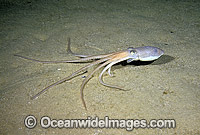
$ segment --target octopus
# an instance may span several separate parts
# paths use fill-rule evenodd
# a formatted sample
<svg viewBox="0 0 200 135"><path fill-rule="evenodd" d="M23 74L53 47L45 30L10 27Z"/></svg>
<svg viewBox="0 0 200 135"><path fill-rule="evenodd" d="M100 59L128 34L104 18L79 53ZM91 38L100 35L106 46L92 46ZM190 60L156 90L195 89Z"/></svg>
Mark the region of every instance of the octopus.
<svg viewBox="0 0 200 135"><path fill-rule="evenodd" d="M161 49L156 47L150 46L137 47L137 48L130 47L124 50L100 55L92 55L88 56L86 55L76 54L72 52L70 47L71 43L70 38L68 38L68 52L74 55L75 56L80 57L80 59L70 60L49 61L44 61L36 59L30 58L16 54L14 54L14 56L40 63L46 64L55 63L75 63L90 62L89 64L72 73L68 76L46 87L39 92L35 95L31 97L31 99L35 99L41 95L43 93L54 86L55 86L71 79L87 71L87 69L93 66L98 65L83 81L81 85L80 92L82 102L85 109L86 111L87 109L86 103L84 99L84 95L83 91L85 86L89 80L93 77L94 73L103 68L98 78L100 83L101 84L107 87L123 90L124 89L118 86L106 83L103 80L103 74L107 71L110 76L114 76L111 72L111 67L114 65L123 61L127 61L127 63L129 63L133 61L153 61L157 59L163 55L164 51Z"/></svg>

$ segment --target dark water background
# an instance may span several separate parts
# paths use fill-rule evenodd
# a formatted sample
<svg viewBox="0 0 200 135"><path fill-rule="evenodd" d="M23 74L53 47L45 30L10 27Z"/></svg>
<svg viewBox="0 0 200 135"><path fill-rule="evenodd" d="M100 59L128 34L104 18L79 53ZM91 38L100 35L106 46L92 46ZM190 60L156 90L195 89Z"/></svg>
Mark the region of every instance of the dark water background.
<svg viewBox="0 0 200 135"><path fill-rule="evenodd" d="M200 134L200 91L200 2L195 0L191 1L183 0L179 1L165 0L161 0L157 1L153 0L118 0L114 1L100 0L88 0L55 0L51 1L29 0L19 1L5 0L0 2L0 94L0 134L108 134ZM85 64L50 64L46 65L25 60L13 56L13 53L44 60L76 59L74 56L67 54L67 38L70 37L72 42L72 50L80 54L85 54L89 55L109 53L125 49L129 47L136 47L149 45L161 48L165 51L165 55L156 61L150 64L137 66L130 64L124 66L120 64L113 67L114 78L105 74L104 80L109 83L116 84L130 90L126 92L120 91L102 86L98 81L97 77L100 71L89 81L84 90L86 103L88 107L88 111L84 110L80 97L80 86L84 78L81 76L52 88L35 100L30 100L31 97L45 87L52 83L69 75ZM89 116L103 118L107 116L114 119L176 119L176 129L138 129L128 132L124 129L42 129L39 124L34 129L30 130L25 127L24 122L25 117L30 114L35 116L38 120L43 116L48 116L55 119L85 119ZM88 71L91 72L93 68Z"/></svg>

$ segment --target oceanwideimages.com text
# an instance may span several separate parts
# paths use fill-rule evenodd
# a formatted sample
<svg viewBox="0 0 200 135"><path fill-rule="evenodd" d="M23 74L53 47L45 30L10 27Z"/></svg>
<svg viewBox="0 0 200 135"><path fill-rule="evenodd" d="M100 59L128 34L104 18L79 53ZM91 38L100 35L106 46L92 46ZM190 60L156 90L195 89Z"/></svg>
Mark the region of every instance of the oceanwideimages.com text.
<svg viewBox="0 0 200 135"><path fill-rule="evenodd" d="M41 127L44 128L108 128L106 129L113 128L118 128L125 129L128 131L132 131L133 129L142 128L174 128L176 127L176 123L174 119L153 119L148 122L144 119L111 119L107 116L104 117L104 119L99 119L99 117L95 117L93 118L89 116L88 115L87 119L53 119L47 116L42 117L40 120L41 121L37 121L35 117L31 115L30 115L26 117L25 122L25 126L28 128L33 128L36 126L37 122L39 122Z"/></svg>

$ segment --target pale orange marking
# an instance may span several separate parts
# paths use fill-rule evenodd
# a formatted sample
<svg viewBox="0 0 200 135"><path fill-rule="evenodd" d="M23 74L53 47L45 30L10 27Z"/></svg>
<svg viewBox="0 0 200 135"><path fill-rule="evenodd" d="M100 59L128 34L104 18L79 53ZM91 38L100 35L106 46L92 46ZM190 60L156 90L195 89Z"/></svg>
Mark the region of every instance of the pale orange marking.
<svg viewBox="0 0 200 135"><path fill-rule="evenodd" d="M129 55L128 52L121 52L116 54L115 54L112 59L112 60L116 60L124 58L128 56Z"/></svg>

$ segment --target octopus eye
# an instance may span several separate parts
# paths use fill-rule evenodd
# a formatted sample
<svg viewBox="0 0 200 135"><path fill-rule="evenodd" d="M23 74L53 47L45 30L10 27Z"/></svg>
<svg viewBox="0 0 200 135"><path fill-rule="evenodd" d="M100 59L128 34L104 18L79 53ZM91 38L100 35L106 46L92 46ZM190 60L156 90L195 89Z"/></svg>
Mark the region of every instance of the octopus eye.
<svg viewBox="0 0 200 135"><path fill-rule="evenodd" d="M137 52L134 50L130 50L130 54L133 55Z"/></svg>

